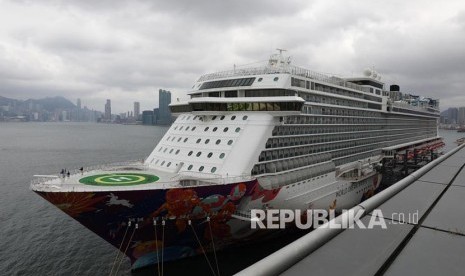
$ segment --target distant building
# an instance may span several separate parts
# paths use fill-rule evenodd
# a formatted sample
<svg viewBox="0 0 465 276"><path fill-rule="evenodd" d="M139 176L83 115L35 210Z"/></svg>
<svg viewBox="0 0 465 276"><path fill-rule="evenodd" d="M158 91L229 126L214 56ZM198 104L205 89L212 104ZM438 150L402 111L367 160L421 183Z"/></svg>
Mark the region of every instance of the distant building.
<svg viewBox="0 0 465 276"><path fill-rule="evenodd" d="M170 113L169 105L171 102L171 95L170 91L166 91L160 88L159 93L159 105L158 116L156 116L156 124L171 124L172 122L171 111Z"/></svg>
<svg viewBox="0 0 465 276"><path fill-rule="evenodd" d="M153 112L154 111L148 110L142 112L142 124L145 125L153 125L154 123L154 116Z"/></svg>
<svg viewBox="0 0 465 276"><path fill-rule="evenodd" d="M136 121L138 120L140 113L140 103L138 102L134 102L134 113L133 115Z"/></svg>
<svg viewBox="0 0 465 276"><path fill-rule="evenodd" d="M77 109L80 110L81 108L81 100L79 97L77 100Z"/></svg>
<svg viewBox="0 0 465 276"><path fill-rule="evenodd" d="M110 99L107 99L105 106L104 120L110 122L111 120L111 103Z"/></svg>
<svg viewBox="0 0 465 276"><path fill-rule="evenodd" d="M460 107L458 110L458 124L463 125L465 125L465 107Z"/></svg>

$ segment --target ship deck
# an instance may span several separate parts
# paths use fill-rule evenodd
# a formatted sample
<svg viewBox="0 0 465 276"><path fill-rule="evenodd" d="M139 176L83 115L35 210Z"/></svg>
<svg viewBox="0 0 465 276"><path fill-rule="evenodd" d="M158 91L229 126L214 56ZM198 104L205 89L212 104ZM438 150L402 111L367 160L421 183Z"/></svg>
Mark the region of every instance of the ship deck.
<svg viewBox="0 0 465 276"><path fill-rule="evenodd" d="M47 175L35 175L31 183L32 190L40 192L73 192L108 191L143 190L166 189L181 187L224 184L239 181L250 180L245 176L229 177L225 178L218 175L194 173L177 173L158 170L138 161L99 166L88 168L82 171L78 170L70 171L69 177L67 174Z"/></svg>

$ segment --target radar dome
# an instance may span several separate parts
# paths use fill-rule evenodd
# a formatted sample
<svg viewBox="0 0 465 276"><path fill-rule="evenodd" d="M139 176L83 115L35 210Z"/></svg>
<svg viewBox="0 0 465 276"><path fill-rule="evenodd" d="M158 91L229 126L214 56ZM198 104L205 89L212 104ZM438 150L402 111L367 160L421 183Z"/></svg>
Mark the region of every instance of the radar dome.
<svg viewBox="0 0 465 276"><path fill-rule="evenodd" d="M369 69L365 69L363 72L363 73L366 77L370 77L372 73L373 72Z"/></svg>

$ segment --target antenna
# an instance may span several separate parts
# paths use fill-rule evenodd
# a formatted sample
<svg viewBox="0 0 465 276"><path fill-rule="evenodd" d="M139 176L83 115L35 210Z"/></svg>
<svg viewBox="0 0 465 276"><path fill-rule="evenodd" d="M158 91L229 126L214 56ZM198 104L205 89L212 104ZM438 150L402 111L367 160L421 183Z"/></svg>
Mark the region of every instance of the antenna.
<svg viewBox="0 0 465 276"><path fill-rule="evenodd" d="M280 55L282 55L283 52L288 50L280 48L276 48L276 50L278 50Z"/></svg>

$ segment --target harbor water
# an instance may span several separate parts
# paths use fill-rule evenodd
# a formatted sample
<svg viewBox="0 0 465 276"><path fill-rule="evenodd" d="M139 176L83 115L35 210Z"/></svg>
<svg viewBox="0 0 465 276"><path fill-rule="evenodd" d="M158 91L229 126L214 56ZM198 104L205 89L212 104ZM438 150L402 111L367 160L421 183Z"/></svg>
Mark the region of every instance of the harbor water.
<svg viewBox="0 0 465 276"><path fill-rule="evenodd" d="M75 123L0 123L0 275L109 275L117 251L112 246L35 194L29 188L29 184L34 174L58 174L62 169L73 170L84 167L130 160L141 160L147 156L166 132L169 127ZM221 275L230 275L257 261L301 235L295 234L257 245L245 246L222 251L218 256ZM183 273L198 275L210 275L210 270L203 255L165 265L165 275L177 275ZM129 259L124 259L119 270L118 275L156 275L156 269L150 268L131 273ZM445 151L457 146L452 142L465 135L454 131L439 131L446 143Z"/></svg>

